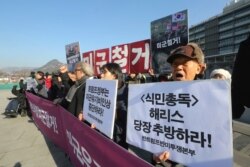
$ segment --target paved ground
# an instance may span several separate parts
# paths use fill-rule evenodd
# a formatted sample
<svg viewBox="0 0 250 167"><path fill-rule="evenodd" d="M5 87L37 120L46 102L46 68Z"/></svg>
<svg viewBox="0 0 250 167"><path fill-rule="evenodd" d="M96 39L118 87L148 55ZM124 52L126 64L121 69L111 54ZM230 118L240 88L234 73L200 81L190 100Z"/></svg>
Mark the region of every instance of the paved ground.
<svg viewBox="0 0 250 167"><path fill-rule="evenodd" d="M241 118L240 118L236 120L238 121L249 124L250 126L250 108L245 108L245 112L242 114Z"/></svg>
<svg viewBox="0 0 250 167"><path fill-rule="evenodd" d="M56 166L61 167L71 167L72 165L65 156L63 152L51 142L42 135L33 122L29 117L20 117L20 115L16 118L6 118L3 114L5 108L8 103L7 97L13 97L10 91L6 91L0 90L0 167L52 167ZM250 167L250 109L246 109L246 110L242 117L233 123L234 127L234 131L233 135L234 139L234 167Z"/></svg>
<svg viewBox="0 0 250 167"><path fill-rule="evenodd" d="M2 91L1 89L0 94L0 167L56 167L54 166L63 167L68 167L72 166L65 156L64 152L63 152L51 142L42 135L33 122L29 117L20 117L20 115L16 118L7 118L2 114L5 110L6 104L8 104L8 101L6 97L12 97L10 91Z"/></svg>
<svg viewBox="0 0 250 167"><path fill-rule="evenodd" d="M250 167L250 108L246 108L245 111L241 117L242 118L233 121L233 130L234 130L233 134L233 138L234 156L234 166L237 167Z"/></svg>

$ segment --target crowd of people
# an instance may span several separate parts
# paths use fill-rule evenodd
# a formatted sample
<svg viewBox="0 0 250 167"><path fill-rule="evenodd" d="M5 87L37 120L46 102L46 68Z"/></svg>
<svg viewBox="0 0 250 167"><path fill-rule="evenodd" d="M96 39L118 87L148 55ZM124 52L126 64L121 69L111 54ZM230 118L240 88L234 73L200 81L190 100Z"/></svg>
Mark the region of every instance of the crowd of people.
<svg viewBox="0 0 250 167"><path fill-rule="evenodd" d="M168 160L171 153L167 150L157 155L151 153L126 143L126 131L128 100L128 84L136 84L149 82L144 75L139 73L137 74L130 74L126 76L122 73L121 67L115 63L108 63L102 66L100 70L101 72L100 76L94 76L94 72L91 66L84 62L78 62L75 67L74 72L68 71L66 64L60 67L59 71L51 74L42 72L43 71L31 72L30 76L24 80L20 80L20 91L13 87L12 91L15 95L19 96L22 103L25 103L25 97L23 97L25 91L31 92L43 98L51 100L54 104L58 104L62 106L81 121L85 122L83 111L83 107L86 82L87 79L93 79L118 80L118 88L116 108L115 124L114 126L113 141L129 151L130 152L157 166L182 166L181 164ZM152 82L186 81L204 79L205 69L206 71L205 57L200 47L195 43L188 43L187 45L179 47L173 50L167 60L167 61L171 66L171 74L162 74L158 76L155 75L153 69L149 69L149 75ZM221 68L212 71L210 77L207 79L231 79L231 75L229 71ZM22 116L26 116L27 105L23 104L22 112Z"/></svg>

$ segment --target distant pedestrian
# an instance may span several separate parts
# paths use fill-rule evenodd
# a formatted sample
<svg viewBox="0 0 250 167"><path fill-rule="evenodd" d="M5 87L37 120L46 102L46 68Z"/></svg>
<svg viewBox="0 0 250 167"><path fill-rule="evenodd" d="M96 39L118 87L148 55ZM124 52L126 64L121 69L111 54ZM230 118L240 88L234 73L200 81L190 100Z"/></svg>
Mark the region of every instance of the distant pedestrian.
<svg viewBox="0 0 250 167"><path fill-rule="evenodd" d="M217 69L215 69L211 72L210 77L210 79L231 79L231 75L229 71L221 68Z"/></svg>

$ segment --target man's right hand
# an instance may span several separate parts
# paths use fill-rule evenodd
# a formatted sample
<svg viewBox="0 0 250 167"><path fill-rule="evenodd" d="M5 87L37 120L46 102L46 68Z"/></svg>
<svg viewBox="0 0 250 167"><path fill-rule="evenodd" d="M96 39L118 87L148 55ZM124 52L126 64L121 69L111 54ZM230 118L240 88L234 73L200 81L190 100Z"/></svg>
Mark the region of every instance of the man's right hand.
<svg viewBox="0 0 250 167"><path fill-rule="evenodd" d="M171 152L165 151L161 153L156 155L154 153L153 158L156 163L161 163L163 160L163 162L169 159L170 153Z"/></svg>

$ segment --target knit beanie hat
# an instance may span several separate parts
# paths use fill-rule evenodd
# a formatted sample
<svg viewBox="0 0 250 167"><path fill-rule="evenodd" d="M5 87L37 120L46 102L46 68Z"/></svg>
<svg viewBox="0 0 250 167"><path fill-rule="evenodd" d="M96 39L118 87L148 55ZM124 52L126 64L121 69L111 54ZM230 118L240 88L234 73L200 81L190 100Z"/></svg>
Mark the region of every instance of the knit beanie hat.
<svg viewBox="0 0 250 167"><path fill-rule="evenodd" d="M230 72L224 69L216 69L212 71L210 75L210 78L212 78L217 74L223 75L226 79L231 79L231 75Z"/></svg>

